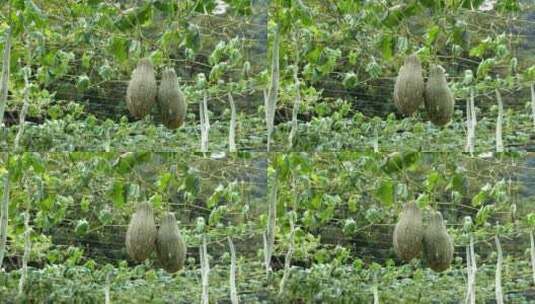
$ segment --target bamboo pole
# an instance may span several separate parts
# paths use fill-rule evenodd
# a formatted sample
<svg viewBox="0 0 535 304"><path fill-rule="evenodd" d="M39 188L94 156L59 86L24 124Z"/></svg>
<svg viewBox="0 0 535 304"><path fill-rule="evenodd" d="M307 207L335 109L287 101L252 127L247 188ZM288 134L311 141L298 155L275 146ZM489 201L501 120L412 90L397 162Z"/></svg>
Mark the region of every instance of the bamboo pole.
<svg viewBox="0 0 535 304"><path fill-rule="evenodd" d="M272 62L271 85L269 91L264 90L264 102L266 115L267 135L268 138L267 143L267 151L269 152L271 148L272 137L272 133L274 128L274 120L275 112L278 96L280 74L279 59L279 43L280 37L279 29L277 28L274 39L272 53Z"/></svg>
<svg viewBox="0 0 535 304"><path fill-rule="evenodd" d="M290 226L290 232L288 250L285 257L284 269L283 276L280 283L279 290L279 295L280 297L283 293L285 285L290 273L291 260L293 255L295 243L295 226L293 218L293 216L289 216Z"/></svg>
<svg viewBox="0 0 535 304"><path fill-rule="evenodd" d="M503 114L504 109L503 108L503 103L502 99L501 94L498 89L495 89L496 96L498 104L498 115L496 125L496 152L500 153L504 151L503 139L502 136Z"/></svg>
<svg viewBox="0 0 535 304"><path fill-rule="evenodd" d="M501 280L501 275L503 260L503 254L502 249L499 238L496 234L495 239L495 241L497 249L497 261L496 272L495 283L496 303L498 304L502 304L504 303L502 287Z"/></svg>
<svg viewBox="0 0 535 304"><path fill-rule="evenodd" d="M201 133L201 152L205 153L208 152L209 138L210 123L209 122L208 109L207 105L208 99L207 92L208 91L204 90L203 98L200 102L199 107L200 125Z"/></svg>
<svg viewBox="0 0 535 304"><path fill-rule="evenodd" d="M240 302L239 301L236 284L236 254L234 245L231 237L229 235L228 240L231 257L231 261L229 278L230 290L230 295L231 303L233 304L237 304Z"/></svg>
<svg viewBox="0 0 535 304"><path fill-rule="evenodd" d="M20 297L23 293L24 289L24 285L26 281L27 275L27 265L30 257L31 247L31 242L30 238L31 228L29 224L30 218L29 208L28 207L24 215L24 224L25 228L24 237L24 252L22 261L22 265L21 276L19 280L19 288L18 293Z"/></svg>
<svg viewBox="0 0 535 304"><path fill-rule="evenodd" d="M531 255L532 272L534 284L535 284L535 241L534 234L533 230L530 231L530 235L531 251L530 249Z"/></svg>
<svg viewBox="0 0 535 304"><path fill-rule="evenodd" d="M4 126L4 120L3 122L5 109L7 103L8 91L8 87L10 71L10 67L11 43L11 36L12 30L10 26L6 31L5 34L6 35L5 40L3 57L2 66L2 71L0 83L0 127L3 128Z"/></svg>
<svg viewBox="0 0 535 304"><path fill-rule="evenodd" d="M273 252L273 248L275 239L276 213L277 193L278 184L277 183L277 177L274 176L269 201L268 221L266 230L263 235L264 243L264 261L266 273L268 276L271 271L271 260Z"/></svg>
<svg viewBox="0 0 535 304"><path fill-rule="evenodd" d="M299 110L301 102L300 85L300 81L298 77L298 69L297 62L294 71L294 81L295 85L296 95L294 102L292 113L292 117L291 130L289 136L289 146L290 150L293 146L295 136L297 131L298 125L297 117Z"/></svg>
<svg viewBox="0 0 535 304"><path fill-rule="evenodd" d="M4 173L4 185L2 202L0 218L0 270L2 270L2 266L6 248L7 236L8 217L9 203L9 172Z"/></svg>
<svg viewBox="0 0 535 304"><path fill-rule="evenodd" d="M531 100L532 116L534 127L535 129L535 82L534 82L532 83L531 84Z"/></svg>
<svg viewBox="0 0 535 304"><path fill-rule="evenodd" d="M207 252L206 238L203 234L202 243L199 249L200 256L201 272L201 283L202 291L201 300L201 304L209 304L209 276L210 270Z"/></svg>
<svg viewBox="0 0 535 304"><path fill-rule="evenodd" d="M236 146L235 140L236 124L236 109L234 100L231 93L229 91L228 95L231 111L231 118L229 128L229 152L233 153L237 151Z"/></svg>

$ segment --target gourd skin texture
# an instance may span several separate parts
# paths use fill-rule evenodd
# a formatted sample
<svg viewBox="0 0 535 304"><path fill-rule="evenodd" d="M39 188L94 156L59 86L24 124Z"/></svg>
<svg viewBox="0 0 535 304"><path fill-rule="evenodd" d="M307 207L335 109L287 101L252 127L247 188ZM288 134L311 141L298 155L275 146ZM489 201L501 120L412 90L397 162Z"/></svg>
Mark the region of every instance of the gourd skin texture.
<svg viewBox="0 0 535 304"><path fill-rule="evenodd" d="M407 262L418 256L422 250L423 228L422 213L415 203L411 202L406 205L403 210L398 222L395 227L393 237L393 241L394 249L399 258Z"/></svg>
<svg viewBox="0 0 535 304"><path fill-rule="evenodd" d="M144 202L137 205L136 210L132 217L127 230L126 237L126 247L128 255L135 261L140 262L148 258L154 249L156 244L157 231L152 208L148 203Z"/></svg>
<svg viewBox="0 0 535 304"><path fill-rule="evenodd" d="M181 126L185 121L187 109L187 105L183 93L179 90L178 86L176 72L172 69L167 69L163 72L158 92L158 100L162 121L169 129L175 129Z"/></svg>
<svg viewBox="0 0 535 304"><path fill-rule="evenodd" d="M158 259L163 268L168 272L173 273L183 268L186 256L187 249L177 226L175 215L169 212L164 215L158 232L157 247L157 253Z"/></svg>
<svg viewBox="0 0 535 304"><path fill-rule="evenodd" d="M447 82L443 68L439 65L431 65L429 76L426 86L425 97L425 104L429 119L436 125L441 126L446 125L452 118L454 110L454 99Z"/></svg>
<svg viewBox="0 0 535 304"><path fill-rule="evenodd" d="M404 64L400 69L395 83L394 92L394 102L396 107L403 115L408 116L412 115L424 101L424 95L425 87L421 64L418 58L414 53L405 59Z"/></svg>
<svg viewBox="0 0 535 304"><path fill-rule="evenodd" d="M452 240L447 231L443 221L443 218L440 212L435 212L431 215L429 225L425 228L424 239L424 255L427 265L433 270L437 272L441 272L449 268L453 258L454 249Z"/></svg>
<svg viewBox="0 0 535 304"><path fill-rule="evenodd" d="M135 118L140 119L149 114L152 107L156 103L157 86L154 69L152 64L149 59L144 58L139 61L135 70L133 71L132 76L127 89L126 101L128 110Z"/></svg>

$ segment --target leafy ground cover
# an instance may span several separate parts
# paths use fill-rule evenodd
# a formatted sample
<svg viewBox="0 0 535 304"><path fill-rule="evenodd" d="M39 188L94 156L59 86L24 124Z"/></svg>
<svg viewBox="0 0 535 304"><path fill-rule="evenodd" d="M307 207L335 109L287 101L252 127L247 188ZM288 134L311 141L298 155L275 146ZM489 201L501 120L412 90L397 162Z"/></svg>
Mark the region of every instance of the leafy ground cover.
<svg viewBox="0 0 535 304"><path fill-rule="evenodd" d="M472 237L477 264L476 291L478 302L491 303L495 298L495 279L497 270L501 275L503 295L508 303L528 303L533 301L533 279L529 237L533 227L533 154L516 153L492 157L473 157L459 153L427 153L415 152L377 153L368 152L308 153L243 153L229 158L218 155L208 158L200 154L166 153L94 153L25 153L4 158L3 171L8 170L10 182L8 244L2 272L0 293L7 302L69 302L73 299L81 303L103 302L107 293L112 302L140 303L149 301L159 303L200 301L202 293L199 248L206 237L210 268L208 292L210 301L218 303L230 302L230 253L228 238L232 239L236 249L236 287L240 301L250 303L348 303L356 300L366 302L374 300L374 290L383 303L456 303L464 301L467 288L466 251ZM184 269L174 274L164 272L154 257L142 263L135 263L128 258L124 245L126 226L137 201L149 201L158 216L169 210L177 214L178 224L188 246L187 262ZM421 258L405 264L397 258L392 247L392 232L404 202L414 200L424 211L441 210L455 245L455 258L450 268L442 273L432 272ZM276 217L270 271L266 272L264 234L269 230L271 214ZM27 270L21 267L26 246L25 231L29 231L31 245ZM495 236L500 237L503 254L502 269L498 271ZM26 275L20 292L18 287L22 273ZM29 230L25 225L25 214L30 214Z"/></svg>

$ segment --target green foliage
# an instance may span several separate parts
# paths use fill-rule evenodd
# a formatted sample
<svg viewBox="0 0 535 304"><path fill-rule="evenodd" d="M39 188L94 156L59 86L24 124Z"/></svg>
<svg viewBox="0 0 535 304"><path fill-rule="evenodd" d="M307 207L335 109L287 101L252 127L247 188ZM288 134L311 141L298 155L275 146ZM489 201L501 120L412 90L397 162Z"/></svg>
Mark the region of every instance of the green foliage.
<svg viewBox="0 0 535 304"><path fill-rule="evenodd" d="M386 1L271 1L268 7L249 0L223 1L228 10L222 15L211 15L218 0L146 1L138 5L93 1L12 1L0 3L0 34L10 25L14 30L8 112L19 114L25 85L22 77L31 73L29 113L20 144L25 151L48 151L52 153L19 153L0 158L0 173L9 172L11 187L6 271L0 271L0 298L7 302L100 303L109 275L111 300L118 303L195 303L200 297L198 250L203 236L207 237L210 266L210 303L228 302L229 253L225 244L231 236L238 248L238 293L243 303L371 303L373 288L377 286L382 303L432 303L463 302L466 285L463 254L471 236L476 239L478 301L489 302L494 297L495 248L488 242L498 232L506 243L503 279L507 303L528 303L531 278L525 234L535 227L533 200L518 174L526 170L529 154L522 153L532 142L533 122L526 96L507 102L503 131L508 152L500 156L482 152L494 151L496 112L488 98L496 89L522 93L535 78L533 63L519 52L520 36L508 29L520 12L532 7L513 0L498 0L494 12L480 13L481 0L465 1L398 0ZM439 63L447 68L449 85L459 101L451 125L437 129L422 116L397 118L391 106L391 83L405 57L415 51L425 64ZM156 116L131 123L125 115L123 87L139 57L151 57L158 71L171 66L181 76L179 85L193 108L184 127L172 132L159 124ZM414 200L423 211L441 210L457 249L452 268L441 275L430 272L420 260L402 266L392 251L391 234L403 204ZM125 228L137 202L150 202L157 218L165 212L174 212L189 253L184 271L171 276L150 261L137 265L127 262L124 241ZM260 46L247 32L269 33L278 28L281 33L280 87L273 150L285 150L296 89L295 70L300 87L301 102L293 152L262 154L265 148L262 91L269 82L269 43ZM244 99L239 105L237 143L242 153L196 154L199 143L197 105L205 92L210 96L210 151L227 151L229 121L226 98L229 92ZM268 190L273 179L279 183L272 274L265 276L262 260L262 235L266 229ZM475 155L462 154L466 136L464 100L476 91L477 118ZM30 211L32 248L26 285L21 297L16 295L25 240L23 211ZM278 295L284 261L290 247L294 252L283 294ZM7 131L7 146L0 149L9 150L19 130L18 121L10 116ZM254 22L266 9L269 13L267 24Z"/></svg>

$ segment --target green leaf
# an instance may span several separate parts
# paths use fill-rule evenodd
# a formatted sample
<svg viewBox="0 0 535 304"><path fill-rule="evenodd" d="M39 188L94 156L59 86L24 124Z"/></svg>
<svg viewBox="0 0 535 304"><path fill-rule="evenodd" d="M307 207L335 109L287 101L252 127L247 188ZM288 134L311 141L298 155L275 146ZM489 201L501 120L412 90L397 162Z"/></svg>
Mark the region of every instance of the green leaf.
<svg viewBox="0 0 535 304"><path fill-rule="evenodd" d="M116 180L113 184L109 195L115 207L120 208L124 206L125 202L125 195L126 197L125 187L124 183L122 181Z"/></svg>
<svg viewBox="0 0 535 304"><path fill-rule="evenodd" d="M196 3L196 4L194 8L196 12L203 13L207 12L211 12L216 6L216 1L214 0L199 0L194 2Z"/></svg>
<svg viewBox="0 0 535 304"><path fill-rule="evenodd" d="M107 225L111 224L113 216L109 208L102 208L99 213L98 215L98 219L102 225Z"/></svg>
<svg viewBox="0 0 535 304"><path fill-rule="evenodd" d="M208 221L210 225L214 226L219 223L226 213L227 213L228 207L224 205L220 206L217 206L219 207L213 209L209 217L209 219Z"/></svg>
<svg viewBox="0 0 535 304"><path fill-rule="evenodd" d="M435 25L428 29L426 37L426 44L428 45L432 45L436 40L440 32L440 27L436 25Z"/></svg>
<svg viewBox="0 0 535 304"><path fill-rule="evenodd" d="M31 23L33 20L38 27L42 27L46 24L44 20L47 16L43 14L41 10L33 1L29 0L24 0L25 4L24 17L26 23Z"/></svg>
<svg viewBox="0 0 535 304"><path fill-rule="evenodd" d="M421 153L415 152L402 152L404 153L395 152L389 156L389 157L382 166L381 168L385 173L390 174L404 170L416 164L419 159L420 159Z"/></svg>
<svg viewBox="0 0 535 304"><path fill-rule="evenodd" d="M481 225L485 224L488 220L494 213L495 209L494 205L485 205L487 206L483 206L478 212L475 219L476 224Z"/></svg>
<svg viewBox="0 0 535 304"><path fill-rule="evenodd" d="M177 9L177 3L173 1L163 0L156 0L158 1L154 1L154 7L160 11L164 13L164 15L169 16L173 16L175 12Z"/></svg>
<svg viewBox="0 0 535 304"><path fill-rule="evenodd" d="M380 41L379 46L382 52L383 56L384 59L388 61L392 58L394 50L394 38L390 35L383 35L382 39Z"/></svg>
<svg viewBox="0 0 535 304"><path fill-rule="evenodd" d="M496 10L502 13L507 13L520 11L521 9L521 5L518 0L498 0L495 6Z"/></svg>
<svg viewBox="0 0 535 304"><path fill-rule="evenodd" d="M488 194L484 191L480 191L479 193L475 195L472 199L472 206L477 207L483 204L488 197Z"/></svg>
<svg viewBox="0 0 535 304"><path fill-rule="evenodd" d="M212 208L216 206L220 201L224 195L225 189L223 185L221 184L219 184L216 188L213 193L208 199L206 203L208 208Z"/></svg>
<svg viewBox="0 0 535 304"><path fill-rule="evenodd" d="M76 83L78 89L83 92L84 91L88 88L90 84L90 80L88 76L84 74L79 76L78 75L77 83L77 85Z"/></svg>
<svg viewBox="0 0 535 304"><path fill-rule="evenodd" d="M84 236L87 232L89 229L89 224L87 220L85 219L80 219L82 220L78 220L75 230L76 235L80 236Z"/></svg>
<svg viewBox="0 0 535 304"><path fill-rule="evenodd" d="M167 30L162 36L160 43L163 48L168 49L174 46L174 47L178 46L180 42L180 37L179 32L180 31L172 29L174 30Z"/></svg>
<svg viewBox="0 0 535 304"><path fill-rule="evenodd" d="M25 166L31 166L37 174L38 173L44 173L46 169L45 166L45 162L43 158L37 153L24 153L23 157L22 159L25 164Z"/></svg>
<svg viewBox="0 0 535 304"><path fill-rule="evenodd" d="M466 1L462 1L462 7L464 8L477 10L485 0L464 0Z"/></svg>
<svg viewBox="0 0 535 304"><path fill-rule="evenodd" d="M489 44L484 42L481 42L481 43L471 49L470 48L469 55L473 57L478 57L482 58L486 51L489 46Z"/></svg>
<svg viewBox="0 0 535 304"><path fill-rule="evenodd" d="M80 207L83 213L90 211L89 210L90 204L88 196L84 196L81 200L80 203Z"/></svg>
<svg viewBox="0 0 535 304"><path fill-rule="evenodd" d="M348 208L350 212L356 212L358 209L358 203L360 199L360 196L356 195L353 195L349 198L348 203Z"/></svg>
<svg viewBox="0 0 535 304"><path fill-rule="evenodd" d="M464 193L466 192L467 182L465 175L461 173L457 173L452 176L449 184L448 187L449 190L456 191L460 193Z"/></svg>
<svg viewBox="0 0 535 304"><path fill-rule="evenodd" d="M186 175L182 185L182 189L190 193L194 196L196 196L200 189L200 180L198 176L192 172L188 172Z"/></svg>
<svg viewBox="0 0 535 304"><path fill-rule="evenodd" d="M117 36L113 36L109 41L108 46L108 51L114 55L116 60L120 62L124 62L128 57L128 40L125 39Z"/></svg>
<svg viewBox="0 0 535 304"><path fill-rule="evenodd" d="M427 176L425 183L426 188L428 192L432 192L436 190L437 186L438 186L442 179L439 173L435 171L431 171Z"/></svg>
<svg viewBox="0 0 535 304"><path fill-rule="evenodd" d="M156 184L158 188L159 191L162 192L166 191L170 182L172 178L172 174L169 172L164 172L164 173L160 175L158 180Z"/></svg>
<svg viewBox="0 0 535 304"><path fill-rule="evenodd" d="M195 52L199 50L201 46L201 43L200 30L198 26L194 24L190 24L188 27L185 37L184 41L184 45L188 48L189 48Z"/></svg>
<svg viewBox="0 0 535 304"><path fill-rule="evenodd" d="M48 211L52 208L56 199L55 196L49 196L39 202L39 207L41 210Z"/></svg>
<svg viewBox="0 0 535 304"><path fill-rule="evenodd" d="M149 198L149 203L156 209L160 209L163 204L163 199L161 195L157 193L156 193Z"/></svg>
<svg viewBox="0 0 535 304"><path fill-rule="evenodd" d="M147 22L151 19L153 12L152 5L150 2L146 2L143 6L139 6L135 8L129 10L123 15L115 22L115 26L120 30L124 32L130 30L136 26L143 24Z"/></svg>
<svg viewBox="0 0 535 304"><path fill-rule="evenodd" d="M526 219L528 224L531 228L535 228L535 213L531 212L533 213L529 213L526 217Z"/></svg>
<svg viewBox="0 0 535 304"><path fill-rule="evenodd" d="M345 88L353 88L357 85L358 81L358 79L357 75L353 72L348 72L350 73L346 73L345 78L344 76L343 84Z"/></svg>
<svg viewBox="0 0 535 304"><path fill-rule="evenodd" d="M387 206L392 206L392 205L394 201L394 183L389 179L380 182L379 186L377 187L375 191L375 195L376 199L377 199Z"/></svg>
<svg viewBox="0 0 535 304"><path fill-rule="evenodd" d="M315 194L310 201L310 208L316 210L320 209L322 200L322 195L320 194Z"/></svg>

